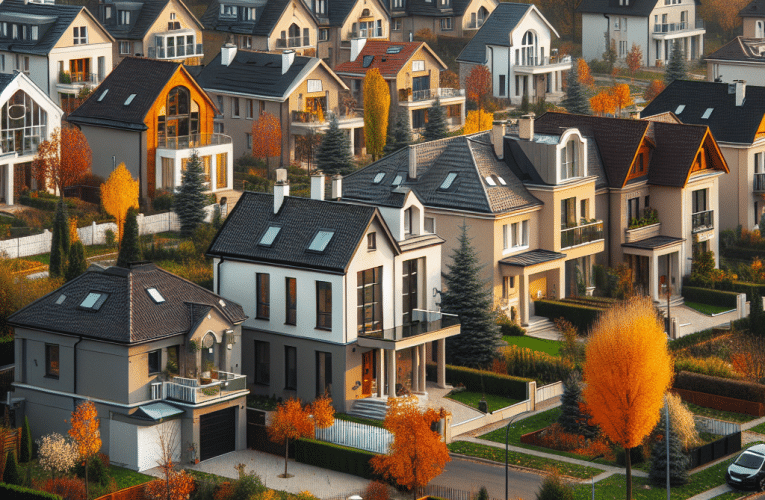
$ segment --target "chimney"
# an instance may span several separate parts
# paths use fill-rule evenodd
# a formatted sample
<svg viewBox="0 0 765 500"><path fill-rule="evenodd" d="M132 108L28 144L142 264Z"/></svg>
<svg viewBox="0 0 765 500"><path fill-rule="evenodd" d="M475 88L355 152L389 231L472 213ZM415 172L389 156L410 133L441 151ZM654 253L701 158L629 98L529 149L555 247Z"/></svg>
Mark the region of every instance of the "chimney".
<svg viewBox="0 0 765 500"><path fill-rule="evenodd" d="M339 200L342 196L342 175L338 174L332 177L331 186L331 195L333 200Z"/></svg>
<svg viewBox="0 0 765 500"><path fill-rule="evenodd" d="M284 50L282 53L282 74L285 74L289 69L294 61L295 51L290 49L291 50Z"/></svg>
<svg viewBox="0 0 765 500"><path fill-rule="evenodd" d="M324 174L312 174L311 177L311 190L310 188L311 199L318 200L324 200L325 196L325 178Z"/></svg>
<svg viewBox="0 0 765 500"><path fill-rule="evenodd" d="M224 66L229 66L234 59L237 52L237 48L235 44L227 43L221 47L221 64Z"/></svg>
<svg viewBox="0 0 765 500"><path fill-rule="evenodd" d="M350 40L351 47L350 60L351 62L355 61L364 47L366 42L366 38L355 38Z"/></svg>
<svg viewBox="0 0 765 500"><path fill-rule="evenodd" d="M491 137L494 149L495 154L498 159L503 159L504 138L506 130L506 123L503 121L494 121L493 124Z"/></svg>
<svg viewBox="0 0 765 500"><path fill-rule="evenodd" d="M519 122L519 138L525 140L533 140L534 134L534 125L535 113L529 113L529 114L522 116Z"/></svg>
<svg viewBox="0 0 765 500"><path fill-rule="evenodd" d="M417 163L415 145L408 145L408 162L409 170L408 175L409 179L417 179Z"/></svg>
<svg viewBox="0 0 765 500"><path fill-rule="evenodd" d="M283 203L285 197L289 196L289 185L287 177L287 169L276 169L276 181L274 187L274 214L278 213Z"/></svg>
<svg viewBox="0 0 765 500"><path fill-rule="evenodd" d="M735 83L736 105L738 107L742 106L745 99L746 83L744 80L735 80L734 83Z"/></svg>

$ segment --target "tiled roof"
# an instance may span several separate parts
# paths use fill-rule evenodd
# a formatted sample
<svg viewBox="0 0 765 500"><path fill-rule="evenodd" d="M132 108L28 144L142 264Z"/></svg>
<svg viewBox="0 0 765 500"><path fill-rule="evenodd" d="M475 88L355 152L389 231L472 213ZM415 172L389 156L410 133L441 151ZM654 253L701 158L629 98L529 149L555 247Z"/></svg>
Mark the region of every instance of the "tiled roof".
<svg viewBox="0 0 765 500"><path fill-rule="evenodd" d="M9 38L0 38L0 51L40 55L46 55L51 51L62 35L69 27L77 15L82 11L84 7L71 5L27 3L19 0L5 0L0 5L0 21L10 22L14 20L29 23L36 17L39 23L39 39L35 41L29 40L13 40Z"/></svg>
<svg viewBox="0 0 765 500"><path fill-rule="evenodd" d="M101 22L113 37L117 39L128 40L142 40L153 26L162 12L172 0L131 0L125 4L131 13L130 24L119 24L115 13L110 20L100 19ZM89 0L88 6L94 14L100 16L98 0ZM188 14L192 16L199 27L203 27L190 10L186 9Z"/></svg>
<svg viewBox="0 0 765 500"><path fill-rule="evenodd" d="M637 249L652 250L681 243L681 242L686 241L682 238L667 236L656 236L631 243L626 243L622 244L622 247L635 248Z"/></svg>
<svg viewBox="0 0 765 500"><path fill-rule="evenodd" d="M211 256L286 265L337 273L344 273L365 233L368 226L379 213L374 207L288 196L284 198L283 204L277 213L273 213L274 198L272 194L244 192L212 243L207 253ZM309 246L319 231L329 231L334 233L323 252L310 251ZM281 228L270 246L259 245L267 230L274 225Z"/></svg>
<svg viewBox="0 0 765 500"><path fill-rule="evenodd" d="M363 48L355 61L348 61L337 65L334 69L336 73L343 73L364 76L369 69L377 68L383 77L395 77L415 52L415 51L426 43L422 42L396 42L372 40L367 40ZM369 56L373 56L372 62L366 68L364 65L364 59ZM388 53L389 47L402 47L398 53Z"/></svg>
<svg viewBox="0 0 765 500"><path fill-rule="evenodd" d="M451 6L446 8L440 6L439 0L407 0L405 3L405 9L408 15L441 17L446 16L462 16L472 0L451 0Z"/></svg>
<svg viewBox="0 0 765 500"><path fill-rule="evenodd" d="M660 122L651 122L652 132L651 137L656 145L651 158L648 179L649 184L677 187L683 187L685 183L698 151L709 127L697 125L676 124Z"/></svg>
<svg viewBox="0 0 765 500"><path fill-rule="evenodd" d="M765 65L765 40L739 36L729 42L716 51L709 55L706 59L711 60L731 61L754 62ZM762 12L763 16L765 16L765 12Z"/></svg>
<svg viewBox="0 0 765 500"><path fill-rule="evenodd" d="M765 0L753 0L743 8L738 14L739 17L765 17Z"/></svg>
<svg viewBox="0 0 765 500"><path fill-rule="evenodd" d="M504 2L498 5L471 40L467 44L457 58L457 61L483 64L486 59L486 45L509 46L509 34L513 31L520 20L533 5Z"/></svg>
<svg viewBox="0 0 765 500"><path fill-rule="evenodd" d="M328 10L327 15L330 26L342 26L351 11L359 0L332 0L327 2L327 8ZM385 7L386 0L381 2ZM308 3L310 6L310 1Z"/></svg>
<svg viewBox="0 0 765 500"><path fill-rule="evenodd" d="M291 4L291 0L268 0L262 11L258 11L257 13L260 17L257 19L257 23L253 29L252 34L255 36L270 36L273 30L286 9ZM305 10L310 13L310 8Z"/></svg>
<svg viewBox="0 0 765 500"><path fill-rule="evenodd" d="M501 264L513 266L525 267L565 258L567 254L541 249L535 249L515 255L504 258L498 261Z"/></svg>
<svg viewBox="0 0 765 500"><path fill-rule="evenodd" d="M238 34L251 35L256 22L259 18L265 5L265 0L237 0L236 5L256 7L256 13L255 19L251 21L242 21L236 18L226 17L220 17L220 0L212 0L207 9L200 19L200 21L206 30L215 30L229 33Z"/></svg>
<svg viewBox="0 0 765 500"><path fill-rule="evenodd" d="M684 123L708 125L715 139L721 143L733 143L750 144L754 142L756 133L765 115L765 87L747 85L745 89L745 98L742 106L736 106L735 90L731 91L728 83L676 80L642 110L641 117L647 117L671 111ZM708 119L701 118L710 107L712 111ZM680 105L684 106L681 112L677 112Z"/></svg>
<svg viewBox="0 0 765 500"><path fill-rule="evenodd" d="M620 0L582 0L579 6L576 10L580 13L613 14L631 16L648 17L657 4L659 0L630 0L627 5L620 5ZM696 0L697 4L700 0Z"/></svg>
<svg viewBox="0 0 765 500"><path fill-rule="evenodd" d="M16 78L17 74L0 73L0 93L3 90Z"/></svg>
<svg viewBox="0 0 765 500"><path fill-rule="evenodd" d="M90 270L54 291L13 314L8 320L12 326L63 333L128 344L145 342L188 332L195 326L200 318L199 311L215 309L233 324L241 323L247 318L240 304L225 299L204 288L161 269L152 264L133 265L130 269L110 268L102 271ZM83 309L80 304L92 291L108 295L98 310ZM154 287L165 300L157 304L146 290Z"/></svg>

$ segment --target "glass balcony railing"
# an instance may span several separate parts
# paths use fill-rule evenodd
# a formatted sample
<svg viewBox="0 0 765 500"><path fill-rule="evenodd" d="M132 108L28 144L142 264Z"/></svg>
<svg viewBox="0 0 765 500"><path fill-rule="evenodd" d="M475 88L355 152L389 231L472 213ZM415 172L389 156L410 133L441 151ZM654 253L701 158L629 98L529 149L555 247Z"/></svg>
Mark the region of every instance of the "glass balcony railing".
<svg viewBox="0 0 765 500"><path fill-rule="evenodd" d="M436 99L436 97L443 98L457 97L464 96L464 89L444 88L432 88L434 89L414 90L412 93L412 101L419 101Z"/></svg>
<svg viewBox="0 0 765 500"><path fill-rule="evenodd" d="M707 211L697 212L692 214L692 233L696 233L705 231L710 230L714 228L714 210L709 210Z"/></svg>
<svg viewBox="0 0 765 500"><path fill-rule="evenodd" d="M287 48L304 47L310 46L310 41L309 37L304 37L299 36L295 37L280 38L276 39L276 48Z"/></svg>
<svg viewBox="0 0 765 500"><path fill-rule="evenodd" d="M164 399L171 399L196 404L225 397L237 392L247 391L246 376L228 372L219 371L216 372L218 379L205 380L179 377L174 377L172 381L164 383Z"/></svg>
<svg viewBox="0 0 765 500"><path fill-rule="evenodd" d="M212 133L214 134L197 134L185 136L171 137L164 137L160 136L158 139L158 148L181 150L179 149L190 149L208 146L227 144L232 142L231 136L223 134Z"/></svg>
<svg viewBox="0 0 765 500"><path fill-rule="evenodd" d="M561 249L592 242L604 239L603 230L603 221L596 221L596 222L563 229L561 231Z"/></svg>
<svg viewBox="0 0 765 500"><path fill-rule="evenodd" d="M198 43L199 44L189 44L176 46L160 47L149 47L147 55L151 59L172 59L178 57L188 57L203 56L203 45Z"/></svg>
<svg viewBox="0 0 765 500"><path fill-rule="evenodd" d="M689 30L694 29L704 29L704 19L696 19L694 23L684 21L673 23L660 23L654 25L654 33L669 33Z"/></svg>
<svg viewBox="0 0 765 500"><path fill-rule="evenodd" d="M371 332L360 331L357 336L376 340L399 341L408 338L433 332L460 325L459 317L456 315L434 311L430 311L418 309L412 310L412 319L411 323L388 329L379 330Z"/></svg>

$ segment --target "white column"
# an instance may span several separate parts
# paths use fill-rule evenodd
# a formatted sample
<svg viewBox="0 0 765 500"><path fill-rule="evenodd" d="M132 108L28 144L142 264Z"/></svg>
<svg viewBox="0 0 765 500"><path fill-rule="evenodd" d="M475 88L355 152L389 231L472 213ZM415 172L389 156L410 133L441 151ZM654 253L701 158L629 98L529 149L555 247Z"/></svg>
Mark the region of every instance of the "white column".
<svg viewBox="0 0 765 500"><path fill-rule="evenodd" d="M376 375L377 383L377 397L384 397L386 394L384 383L385 385L385 351L382 349L377 349L375 355L377 358L377 371Z"/></svg>
<svg viewBox="0 0 765 500"><path fill-rule="evenodd" d="M217 185L217 168L218 154L212 154L210 164L210 190L211 192L215 190Z"/></svg>
<svg viewBox="0 0 765 500"><path fill-rule="evenodd" d="M5 166L6 184L6 190L5 197L7 205L13 205L15 200L13 199L14 191L14 164L11 162Z"/></svg>
<svg viewBox="0 0 765 500"><path fill-rule="evenodd" d="M519 306L520 308L519 313L520 317L519 320L522 325L528 325L529 317L529 304L530 300L529 289L529 277L525 273L518 276L519 280Z"/></svg>
<svg viewBox="0 0 765 500"><path fill-rule="evenodd" d="M348 129L349 140L350 148L350 152L351 156L355 156L355 146L354 142L355 136L355 129L351 128L353 129Z"/></svg>
<svg viewBox="0 0 765 500"><path fill-rule="evenodd" d="M388 386L387 397L396 397L396 352L393 350L386 350L385 352L388 358L387 362L388 380Z"/></svg>
<svg viewBox="0 0 765 500"><path fill-rule="evenodd" d="M418 348L420 352L419 359L420 363L419 365L420 391L427 394L427 381L426 383L427 376L426 367L427 363L426 356L426 348L425 344L421 344Z"/></svg>
<svg viewBox="0 0 765 500"><path fill-rule="evenodd" d="M424 360L420 358L420 353L419 346L414 346L416 347L411 348L412 354L412 390L416 393L421 391L419 377L419 369L420 363Z"/></svg>
<svg viewBox="0 0 765 500"><path fill-rule="evenodd" d="M660 287L659 279L658 262L658 258L656 255L652 255L649 259L649 283L650 295L652 300L658 300L661 292Z"/></svg>
<svg viewBox="0 0 765 500"><path fill-rule="evenodd" d="M445 339L440 339L436 341L437 345L437 384L439 388L446 388L445 371L446 360L445 351Z"/></svg>

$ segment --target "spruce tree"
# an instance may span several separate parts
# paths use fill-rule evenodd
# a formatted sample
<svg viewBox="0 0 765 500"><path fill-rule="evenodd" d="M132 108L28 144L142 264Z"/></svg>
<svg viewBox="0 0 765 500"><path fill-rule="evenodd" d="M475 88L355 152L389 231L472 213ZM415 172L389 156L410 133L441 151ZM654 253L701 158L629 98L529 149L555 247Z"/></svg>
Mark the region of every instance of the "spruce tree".
<svg viewBox="0 0 765 500"><path fill-rule="evenodd" d="M476 251L468 238L467 227L463 222L459 239L459 246L452 254L452 263L447 266L449 271L444 278L445 289L441 295L441 305L443 312L457 315L461 323L461 334L447 339L447 356L452 363L473 367L484 367L491 363L500 335L492 310L491 292L481 278L482 267L479 263Z"/></svg>
<svg viewBox="0 0 765 500"><path fill-rule="evenodd" d="M397 119L394 127L389 128L389 132L388 139L384 148L384 154L389 154L407 146L412 143L411 131L408 110L400 110L397 115Z"/></svg>
<svg viewBox="0 0 765 500"><path fill-rule="evenodd" d="M5 467L2 478L4 483L14 485L21 485L21 478L19 474L15 453L12 451L8 451Z"/></svg>
<svg viewBox="0 0 765 500"><path fill-rule="evenodd" d="M21 441L20 446L19 461L23 463L29 462L32 457L32 441L29 423L27 415L25 416L22 428Z"/></svg>
<svg viewBox="0 0 765 500"><path fill-rule="evenodd" d="M346 174L353 170L354 166L350 150L350 142L345 132L339 129L337 117L333 115L330 120L329 128L323 137L316 156L316 162L317 168L327 175Z"/></svg>
<svg viewBox="0 0 765 500"><path fill-rule="evenodd" d="M136 262L142 260L139 239L137 217L137 213L135 209L130 209L127 214L123 231L123 237L118 256L117 262L117 266L128 268L131 262Z"/></svg>
<svg viewBox="0 0 765 500"><path fill-rule="evenodd" d="M84 247L81 241L76 241L71 245L68 257L68 262L65 275L66 281L70 281L85 272L87 268L87 263L85 257Z"/></svg>
<svg viewBox="0 0 765 500"><path fill-rule="evenodd" d="M654 485L661 486L666 485L667 458L666 440L666 415L664 410L662 410L660 420L655 431L656 434L662 436L653 445L651 455L651 460L649 472L649 478ZM689 461L688 457L683 453L682 443L677 433L673 431L672 419L670 419L669 453L670 469L670 486L678 486L688 483L689 479L688 471Z"/></svg>
<svg viewBox="0 0 765 500"><path fill-rule="evenodd" d="M428 110L428 121L425 125L423 136L425 141L430 141L445 138L448 132L444 114L444 109L440 103L440 99L437 97L432 106Z"/></svg>
<svg viewBox="0 0 765 500"><path fill-rule="evenodd" d="M206 202L206 197L204 193L204 174L202 164L195 150L187 163L185 172L183 173L181 186L174 199L173 209L180 219L181 233L182 237L190 237L198 225L204 221L205 217L204 209Z"/></svg>
<svg viewBox="0 0 765 500"><path fill-rule="evenodd" d="M684 54L680 43L676 41L672 45L672 49L670 53L670 58L666 67L664 83L667 85L671 84L674 80L681 80L686 79L686 68L684 58Z"/></svg>
<svg viewBox="0 0 765 500"><path fill-rule="evenodd" d="M572 66L567 75L566 84L566 95L561 104L569 113L578 114L591 114L590 105L579 80L578 67L579 59L572 61Z"/></svg>
<svg viewBox="0 0 765 500"><path fill-rule="evenodd" d="M69 250L70 245L69 224L67 209L66 205L61 198L57 205L52 234L49 274L52 277L59 277L63 276L66 268L66 260Z"/></svg>
<svg viewBox="0 0 765 500"><path fill-rule="evenodd" d="M599 428L588 423L592 416L582 410L582 401L583 403L581 384L581 378L578 372L573 372L564 383L564 390L561 400L561 413L558 422L565 431L571 434L580 435L588 439L595 438L599 432Z"/></svg>

